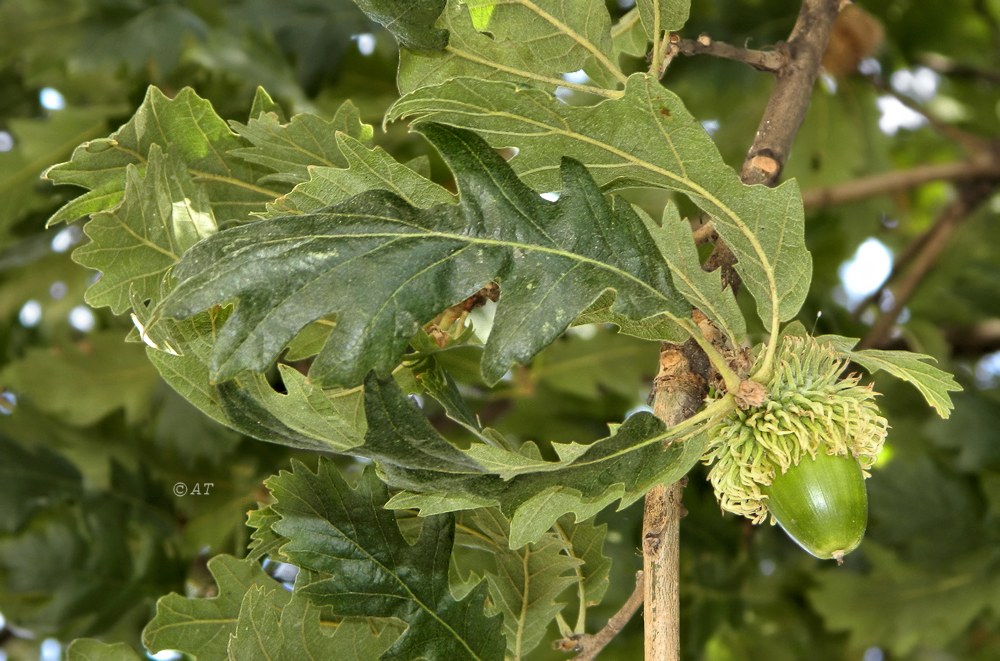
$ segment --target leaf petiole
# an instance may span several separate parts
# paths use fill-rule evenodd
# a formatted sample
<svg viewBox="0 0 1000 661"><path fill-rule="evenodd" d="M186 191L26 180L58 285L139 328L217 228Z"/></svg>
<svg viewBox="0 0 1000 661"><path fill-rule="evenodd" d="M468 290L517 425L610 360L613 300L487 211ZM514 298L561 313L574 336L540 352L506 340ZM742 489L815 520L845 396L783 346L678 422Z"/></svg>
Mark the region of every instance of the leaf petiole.
<svg viewBox="0 0 1000 661"><path fill-rule="evenodd" d="M736 393L742 378L734 372L724 357L711 342L707 340L694 323L685 319L681 325L705 353L714 367L723 379L728 392Z"/></svg>

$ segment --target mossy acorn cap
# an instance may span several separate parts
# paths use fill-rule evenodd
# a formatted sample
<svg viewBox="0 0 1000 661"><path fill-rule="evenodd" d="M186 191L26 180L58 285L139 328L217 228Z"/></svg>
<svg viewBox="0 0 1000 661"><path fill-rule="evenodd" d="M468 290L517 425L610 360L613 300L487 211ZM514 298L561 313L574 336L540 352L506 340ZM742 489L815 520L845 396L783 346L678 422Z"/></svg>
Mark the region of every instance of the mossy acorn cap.
<svg viewBox="0 0 1000 661"><path fill-rule="evenodd" d="M766 386L768 396L762 405L744 410L737 409L709 431L709 443L702 460L712 466L708 476L722 508L760 523L767 519L767 499L760 487L770 485L778 471L783 473L807 456L815 457L817 452L855 456L866 477L883 445L889 425L874 402L878 394L868 385L861 385L857 374L842 376L848 361L831 346L808 336L786 336L781 339L774 378Z"/></svg>

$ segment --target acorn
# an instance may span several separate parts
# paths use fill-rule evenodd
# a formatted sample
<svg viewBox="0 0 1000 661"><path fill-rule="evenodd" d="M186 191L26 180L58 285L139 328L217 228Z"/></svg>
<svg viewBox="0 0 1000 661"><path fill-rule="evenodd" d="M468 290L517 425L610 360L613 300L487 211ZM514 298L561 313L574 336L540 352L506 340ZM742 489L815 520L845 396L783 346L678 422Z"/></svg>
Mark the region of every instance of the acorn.
<svg viewBox="0 0 1000 661"><path fill-rule="evenodd" d="M789 336L782 337L773 378L764 387L767 394L760 405L737 409L709 430L709 442L702 461L712 466L709 476L722 510L745 516L755 523L776 522L804 549L820 558L841 560L844 555L858 546L865 531L867 516L867 498L864 481L884 442L889 427L874 401L877 394L869 385L862 385L857 374L843 375L848 361L833 348L810 337Z"/></svg>
<svg viewBox="0 0 1000 661"><path fill-rule="evenodd" d="M844 556L859 545L864 535L867 523L867 494L862 471L856 459L848 455L832 455L819 451L815 457L806 457L783 473L776 475L769 486L763 488L770 514L792 539L810 554L822 559L834 559L840 564Z"/></svg>

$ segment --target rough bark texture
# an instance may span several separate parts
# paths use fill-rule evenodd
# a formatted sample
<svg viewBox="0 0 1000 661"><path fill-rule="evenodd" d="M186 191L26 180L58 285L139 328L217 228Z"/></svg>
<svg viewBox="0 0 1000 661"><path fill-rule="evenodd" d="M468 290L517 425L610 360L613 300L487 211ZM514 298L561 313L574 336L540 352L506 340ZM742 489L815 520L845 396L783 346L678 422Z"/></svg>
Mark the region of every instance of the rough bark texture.
<svg viewBox="0 0 1000 661"><path fill-rule="evenodd" d="M645 498L643 532L643 571L645 578L644 618L646 630L645 643L645 657L647 661L666 661L680 658L679 610L679 524L684 513L682 498L684 484L683 480L670 485L659 485L648 492ZM708 391L708 362L694 340L681 345L666 343L661 347L659 372L654 382L653 397L653 413L668 425L674 425L694 414L701 405Z"/></svg>

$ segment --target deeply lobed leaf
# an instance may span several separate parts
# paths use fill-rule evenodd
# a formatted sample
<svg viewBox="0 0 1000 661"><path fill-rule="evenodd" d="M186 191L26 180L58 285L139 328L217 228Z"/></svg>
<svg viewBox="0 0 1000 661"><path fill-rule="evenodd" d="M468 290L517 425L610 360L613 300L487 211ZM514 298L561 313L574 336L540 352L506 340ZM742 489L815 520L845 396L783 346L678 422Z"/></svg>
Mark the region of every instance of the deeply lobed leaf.
<svg viewBox="0 0 1000 661"><path fill-rule="evenodd" d="M124 173L125 183L122 203L110 210L96 214L84 229L91 241L74 251L73 257L78 263L101 272L103 276L87 290L86 301L95 307L108 306L116 315L125 312L130 306L130 293L134 292L142 299L153 298L158 294L164 274L177 262L184 251L199 240L215 232L218 228L205 188L194 184L183 161L170 151L164 152L157 143L150 147L144 175L134 164L127 165Z"/></svg>
<svg viewBox="0 0 1000 661"><path fill-rule="evenodd" d="M417 51L401 49L398 85L403 93L461 76L508 81L545 88L552 93L560 85L606 95L626 79L619 67L611 35L611 21L607 10L601 3L558 0L491 2L487 0L451 0L436 24L449 33L448 45L441 51ZM583 69L596 84L580 84L569 82L561 75Z"/></svg>
<svg viewBox="0 0 1000 661"><path fill-rule="evenodd" d="M87 193L72 201L53 215L48 224L72 221L82 216L112 209L122 200L127 179L125 175L128 166L145 167L152 145L158 145L180 159L187 167L191 179L202 185L212 203L215 218L220 222L235 219L245 220L252 211L260 210L283 191L270 190L256 185L263 172L229 152L244 145L215 112L210 102L201 98L189 87L181 90L171 99L154 87L150 87L142 104L130 120L107 138L86 142L75 150L70 161L49 168L44 176L57 184L72 184L88 189Z"/></svg>
<svg viewBox="0 0 1000 661"><path fill-rule="evenodd" d="M493 329L485 348L482 370L487 380L495 383L514 362L525 362L564 331L603 291L615 290L614 312L637 320L659 314L686 316L690 307L677 292L649 234L630 206L608 203L581 165L568 160L563 164L563 192L558 202L548 202L522 184L499 156L475 135L458 129L429 125L421 128L446 159L455 174L462 203L421 210L384 191L372 191L320 212L269 220L219 233L189 251L175 271L181 283L166 297L158 313L182 318L214 305L237 299L236 308L218 335L211 364L213 379L226 380L245 370L263 370L300 330L315 319L335 314L338 322L310 370L311 379L322 384L356 385L371 368L385 374L397 364L410 338L434 315L495 280L502 292Z"/></svg>
<svg viewBox="0 0 1000 661"><path fill-rule="evenodd" d="M276 501L271 507L281 518L271 526L276 532L289 540L280 550L290 561L309 571L300 573L296 583L296 592L341 616L395 617L407 623L408 628L380 658L398 660L425 658L431 661L457 658L502 659L504 646L499 619L485 616L486 585L481 585L459 602L452 597L447 578L454 537L454 517L442 516L426 519L415 545L408 544L400 532L392 512L383 508L389 494L371 469L365 472L357 488L351 489L332 462L321 460L316 474L298 463L292 473L284 472L266 481Z"/></svg>
<svg viewBox="0 0 1000 661"><path fill-rule="evenodd" d="M565 547L561 539L550 533L538 541L515 550L509 549L509 521L495 508L486 508L462 516L461 525L475 532L475 541L484 557L476 559L488 568L484 573L493 603L502 615L509 657L519 659L539 645L552 621L566 604L556 599L576 582L576 573L583 561L564 552Z"/></svg>
<svg viewBox="0 0 1000 661"><path fill-rule="evenodd" d="M600 186L611 190L639 185L666 188L683 193L713 218L716 229L738 258L737 271L757 303L758 312L767 330L775 330L779 322L793 318L805 299L811 277L811 258L804 244L804 214L797 184L791 180L775 188L745 185L723 161L712 140L676 95L663 88L655 77L634 73L628 80L623 97L584 107L567 105L541 90L524 88L510 83L457 78L435 86L421 88L401 98L389 111L388 120L416 116L416 123L432 121L477 131L495 147L517 147L518 153L510 163L529 185L541 191L557 190L561 156L571 157L585 165Z"/></svg>
<svg viewBox="0 0 1000 661"><path fill-rule="evenodd" d="M575 445L555 446L563 459L557 462L544 462L536 453L518 453L480 445L472 446L479 451L461 451L446 441L395 384L369 378L365 385L366 415L369 427L364 446L357 451L377 461L384 478L390 486L406 490L389 501L390 508L420 508L423 514L497 506L511 519L510 546L515 549L541 538L563 514L573 513L579 522L589 518L608 505L621 500L620 509L634 502L655 484L677 480L691 469L704 451L705 436L693 433L663 449L663 440L669 437L660 421L648 413L634 414L609 437L587 446Z"/></svg>

